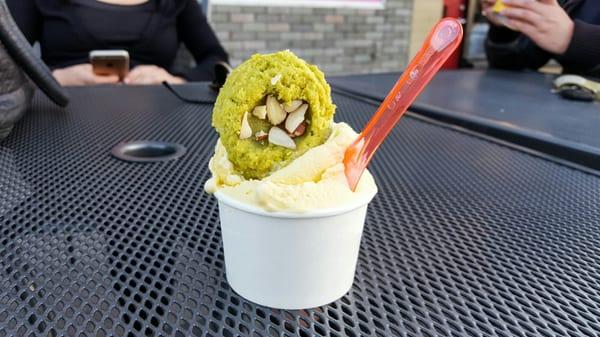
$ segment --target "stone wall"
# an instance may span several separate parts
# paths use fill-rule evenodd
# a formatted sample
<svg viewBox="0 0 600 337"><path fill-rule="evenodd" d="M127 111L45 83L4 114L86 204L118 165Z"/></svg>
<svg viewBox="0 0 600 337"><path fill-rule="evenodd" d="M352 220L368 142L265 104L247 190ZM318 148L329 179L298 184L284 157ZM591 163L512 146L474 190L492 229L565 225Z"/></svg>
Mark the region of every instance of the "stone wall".
<svg viewBox="0 0 600 337"><path fill-rule="evenodd" d="M317 65L328 74L340 74L397 71L404 68L408 58L413 0L387 0L384 9L320 8L271 6L267 7L220 5L214 4L210 6L209 20L230 55L231 61L234 66L254 53L259 52L263 53L285 49L290 49L306 60Z"/></svg>

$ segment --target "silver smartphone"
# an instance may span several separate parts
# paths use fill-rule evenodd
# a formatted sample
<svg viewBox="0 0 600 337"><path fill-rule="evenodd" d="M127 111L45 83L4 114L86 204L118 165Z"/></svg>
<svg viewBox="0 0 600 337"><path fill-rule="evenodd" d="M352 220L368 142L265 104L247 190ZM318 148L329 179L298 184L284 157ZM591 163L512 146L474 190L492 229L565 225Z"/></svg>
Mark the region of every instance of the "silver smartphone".
<svg viewBox="0 0 600 337"><path fill-rule="evenodd" d="M121 81L126 77L129 71L129 53L125 50L95 50L90 52L89 56L90 62L93 68L93 72L98 75L104 76L109 75L118 75Z"/></svg>

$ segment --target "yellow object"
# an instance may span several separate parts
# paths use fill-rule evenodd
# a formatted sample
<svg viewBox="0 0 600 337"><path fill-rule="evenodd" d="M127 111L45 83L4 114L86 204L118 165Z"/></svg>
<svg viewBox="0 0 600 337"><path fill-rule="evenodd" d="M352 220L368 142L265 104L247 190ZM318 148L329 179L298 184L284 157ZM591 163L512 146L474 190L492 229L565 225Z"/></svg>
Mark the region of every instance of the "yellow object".
<svg viewBox="0 0 600 337"><path fill-rule="evenodd" d="M501 0L497 0L495 4L492 9L493 13L493 14L499 22L505 26L510 29L515 30L515 28L510 25L506 16L502 14L503 11L509 7Z"/></svg>
<svg viewBox="0 0 600 337"><path fill-rule="evenodd" d="M219 134L221 143L228 153L228 158L237 174L247 179L259 179L284 166L313 147L323 144L330 135L335 107L331 101L330 88L326 82L323 73L315 66L307 63L288 50L270 54L256 54L233 70L221 90L214 107L212 123ZM266 95L272 95L283 103L289 103L295 100L303 100L310 106L307 115L307 130L303 135L294 139L296 149L291 149L265 142L257 142L254 137L240 139L241 122L245 113L253 111L256 106L265 104ZM271 126L268 122L248 113L248 119L253 135L260 131L268 133Z"/></svg>
<svg viewBox="0 0 600 337"><path fill-rule="evenodd" d="M377 187L371 174L367 170L363 175L355 192L349 188L344 172L343 159L345 151L350 144L356 139L357 135L346 123L335 123L332 129L331 135L324 144L314 147L287 165L261 180L248 180L235 172L233 163L228 160L227 152L221 141L216 144L215 154L208 165L213 176L205 183L205 190L209 193L221 192L241 202L270 211L303 212L342 206L358 198L363 198L367 195L371 195L377 193Z"/></svg>
<svg viewBox="0 0 600 337"><path fill-rule="evenodd" d="M501 13L507 7L503 2L502 0L497 0L495 4L492 9L494 13Z"/></svg>

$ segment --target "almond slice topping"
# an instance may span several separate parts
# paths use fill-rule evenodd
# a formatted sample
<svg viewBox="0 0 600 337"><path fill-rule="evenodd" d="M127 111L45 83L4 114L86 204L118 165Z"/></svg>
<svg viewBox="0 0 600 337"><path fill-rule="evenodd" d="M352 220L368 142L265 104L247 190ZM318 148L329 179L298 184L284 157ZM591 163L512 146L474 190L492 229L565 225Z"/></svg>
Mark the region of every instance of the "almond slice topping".
<svg viewBox="0 0 600 337"><path fill-rule="evenodd" d="M271 80L271 84L273 85L276 85L278 83L282 76L281 74L279 74L275 75Z"/></svg>
<svg viewBox="0 0 600 337"><path fill-rule="evenodd" d="M283 106L285 111L289 113L290 113L298 109L303 103L303 101L299 100L295 100L293 101L284 103Z"/></svg>
<svg viewBox="0 0 600 337"><path fill-rule="evenodd" d="M282 108L277 99L273 96L269 95L266 102L266 110L269 121L272 125L277 125L283 122L287 118L287 114Z"/></svg>
<svg viewBox="0 0 600 337"><path fill-rule="evenodd" d="M262 120L263 120L266 118L267 114L266 106L264 105L259 105L261 106L256 106L253 110L252 114L256 117Z"/></svg>
<svg viewBox="0 0 600 337"><path fill-rule="evenodd" d="M305 115L308 108L308 104L302 104L298 109L290 113L287 118L285 123L285 127L286 129L289 133L293 133L298 127L305 119Z"/></svg>
<svg viewBox="0 0 600 337"><path fill-rule="evenodd" d="M268 138L268 134L265 132L261 130L255 134L255 137L257 141L262 141L267 139Z"/></svg>
<svg viewBox="0 0 600 337"><path fill-rule="evenodd" d="M248 122L248 112L246 111L243 116L241 126L239 137L241 139L246 139L252 136L252 130Z"/></svg>
<svg viewBox="0 0 600 337"><path fill-rule="evenodd" d="M293 138L301 136L306 132L307 124L306 122L302 122L297 128L290 136Z"/></svg>
<svg viewBox="0 0 600 337"><path fill-rule="evenodd" d="M268 139L271 144L280 146L285 147L291 149L296 149L296 145L293 140L286 132L281 129L277 127L272 127L269 132Z"/></svg>

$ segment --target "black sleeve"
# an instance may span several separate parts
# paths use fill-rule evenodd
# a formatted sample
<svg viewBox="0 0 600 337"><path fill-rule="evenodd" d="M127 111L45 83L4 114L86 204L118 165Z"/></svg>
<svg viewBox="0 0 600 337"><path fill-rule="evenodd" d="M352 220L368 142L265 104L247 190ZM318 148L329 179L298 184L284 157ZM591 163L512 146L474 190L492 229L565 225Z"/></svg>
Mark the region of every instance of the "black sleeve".
<svg viewBox="0 0 600 337"><path fill-rule="evenodd" d="M574 20L574 32L569 46L566 52L562 55L558 57L559 62L572 71L583 74L591 74L597 76L600 72L600 25L589 24L579 20Z"/></svg>
<svg viewBox="0 0 600 337"><path fill-rule="evenodd" d="M551 59L552 55L540 48L532 41L524 35L513 31L505 27L499 27L491 25L488 35L485 42L485 50L488 62L490 67L509 70L515 70L532 69L536 70L544 65Z"/></svg>
<svg viewBox="0 0 600 337"><path fill-rule="evenodd" d="M206 19L197 0L187 0L185 7L179 14L177 20L177 28L179 36L196 61L196 67L191 69L182 75L189 81L211 81L215 78L214 71L214 65L219 61L223 61L228 62L228 56ZM13 0L17 2L23 0Z"/></svg>
<svg viewBox="0 0 600 337"><path fill-rule="evenodd" d="M6 2L11 13L16 23L24 35L31 44L39 40L41 32L41 16L36 3L35 0L7 0Z"/></svg>

